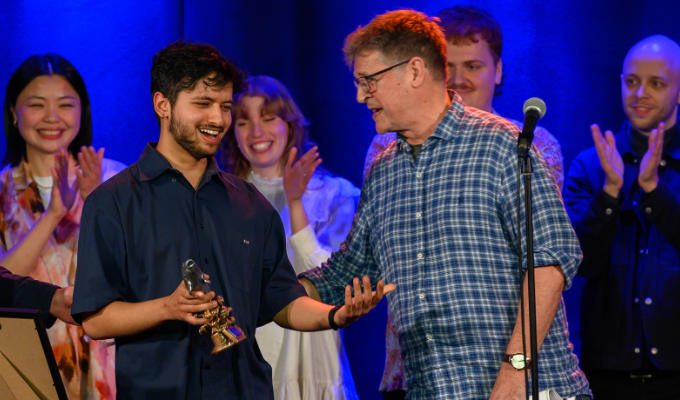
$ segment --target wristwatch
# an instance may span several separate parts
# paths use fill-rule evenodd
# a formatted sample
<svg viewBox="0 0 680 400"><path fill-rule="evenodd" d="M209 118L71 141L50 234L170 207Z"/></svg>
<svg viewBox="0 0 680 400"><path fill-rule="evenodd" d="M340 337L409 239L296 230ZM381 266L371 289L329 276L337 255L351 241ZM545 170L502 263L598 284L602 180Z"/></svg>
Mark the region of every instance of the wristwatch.
<svg viewBox="0 0 680 400"><path fill-rule="evenodd" d="M508 362L511 366L517 370L523 370L528 367L531 363L531 359L527 357L521 353L515 354L505 354L503 361Z"/></svg>

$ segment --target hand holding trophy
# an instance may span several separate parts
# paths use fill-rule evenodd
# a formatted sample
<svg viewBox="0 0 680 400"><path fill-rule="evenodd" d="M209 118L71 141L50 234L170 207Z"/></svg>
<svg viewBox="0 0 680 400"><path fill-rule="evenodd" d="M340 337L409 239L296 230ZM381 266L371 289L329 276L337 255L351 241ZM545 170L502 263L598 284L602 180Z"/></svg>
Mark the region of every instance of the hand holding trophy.
<svg viewBox="0 0 680 400"><path fill-rule="evenodd" d="M235 324L235 317L231 315L232 308L224 306L224 300L222 296L217 296L216 300L218 304L216 307L198 313L197 317L205 318L209 321L199 327L199 333L202 334L210 333L214 346L211 354L215 354L235 345L246 338L245 334L239 326ZM200 291L207 293L210 291L210 282L202 271L192 259L187 259L182 266L182 276L186 287L189 292Z"/></svg>

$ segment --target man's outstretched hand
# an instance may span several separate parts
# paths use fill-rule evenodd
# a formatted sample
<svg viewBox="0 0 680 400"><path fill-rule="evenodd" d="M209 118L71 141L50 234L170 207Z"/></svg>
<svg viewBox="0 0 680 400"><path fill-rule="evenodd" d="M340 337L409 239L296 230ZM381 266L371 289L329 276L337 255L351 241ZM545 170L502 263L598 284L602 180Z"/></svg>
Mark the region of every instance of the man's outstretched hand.
<svg viewBox="0 0 680 400"><path fill-rule="evenodd" d="M369 276L364 276L362 280L363 282L363 291L362 289L359 278L355 277L353 281L354 295L352 298L352 288L348 284L345 289L345 305L340 308L335 314L334 319L336 325L342 328L348 327L353 322L373 309L384 296L386 294L395 290L396 284L384 284L382 280L377 282L376 291L372 291Z"/></svg>

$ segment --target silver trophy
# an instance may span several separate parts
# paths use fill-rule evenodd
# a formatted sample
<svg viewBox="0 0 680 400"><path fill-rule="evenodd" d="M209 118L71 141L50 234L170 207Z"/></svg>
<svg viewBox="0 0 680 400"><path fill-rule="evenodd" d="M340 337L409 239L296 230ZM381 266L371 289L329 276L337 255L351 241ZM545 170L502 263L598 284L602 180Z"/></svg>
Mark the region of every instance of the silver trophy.
<svg viewBox="0 0 680 400"><path fill-rule="evenodd" d="M216 299L218 305L215 307L196 314L197 317L205 319L209 321L199 327L199 334L205 334L209 332L214 346L212 350L211 354L215 354L224 350L246 339L246 336L242 329L235 323L235 318L231 313L232 307L225 307L222 296L217 296ZM201 291L207 294L210 290L210 281L204 273L192 259L187 259L182 266L182 277L188 292Z"/></svg>

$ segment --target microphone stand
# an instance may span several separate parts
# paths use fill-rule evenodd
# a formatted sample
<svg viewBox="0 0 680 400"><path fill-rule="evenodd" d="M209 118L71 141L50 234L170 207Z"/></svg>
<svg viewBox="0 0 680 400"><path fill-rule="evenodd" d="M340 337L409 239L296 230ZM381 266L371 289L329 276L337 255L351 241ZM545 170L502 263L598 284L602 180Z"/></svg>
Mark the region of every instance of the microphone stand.
<svg viewBox="0 0 680 400"><path fill-rule="evenodd" d="M523 178L524 186L525 208L525 223L526 229L525 234L527 257L527 274L529 316L530 344L530 352L531 392L534 400L538 400L538 369L536 319L535 283L534 268L533 239L533 222L531 178L533 171L529 150L531 143L527 146L519 146L518 154L521 174ZM525 342L524 313L524 294L522 281L520 285L522 336L523 343ZM526 382L526 369L525 372L525 379L526 389L528 389L528 382ZM520 239L520 261L521 259L521 237ZM519 267L521 271L522 266L521 261ZM526 395L528 400L528 390L526 390Z"/></svg>

